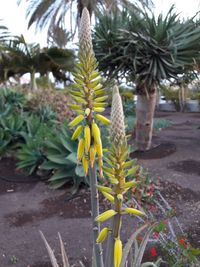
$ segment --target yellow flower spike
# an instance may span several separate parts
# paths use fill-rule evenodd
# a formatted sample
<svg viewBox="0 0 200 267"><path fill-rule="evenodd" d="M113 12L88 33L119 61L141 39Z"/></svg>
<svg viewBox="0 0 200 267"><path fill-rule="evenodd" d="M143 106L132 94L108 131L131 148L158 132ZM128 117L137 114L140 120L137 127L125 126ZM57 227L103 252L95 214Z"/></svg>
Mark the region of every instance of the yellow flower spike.
<svg viewBox="0 0 200 267"><path fill-rule="evenodd" d="M79 125L74 132L71 139L74 140L76 140L80 135L82 133L83 127L82 125Z"/></svg>
<svg viewBox="0 0 200 267"><path fill-rule="evenodd" d="M87 176L88 172L88 161L86 157L84 155L82 158L82 163L85 176Z"/></svg>
<svg viewBox="0 0 200 267"><path fill-rule="evenodd" d="M106 100L108 97L109 96L104 96L96 98L95 98L94 102L95 100L95 104L96 103L102 102Z"/></svg>
<svg viewBox="0 0 200 267"><path fill-rule="evenodd" d="M100 144L101 142L101 137L100 130L96 123L93 122L92 125L92 132L94 139L94 140L96 144Z"/></svg>
<svg viewBox="0 0 200 267"><path fill-rule="evenodd" d="M99 191L103 192L112 193L113 192L111 188L104 186L97 185L96 187Z"/></svg>
<svg viewBox="0 0 200 267"><path fill-rule="evenodd" d="M91 137L90 128L87 124L84 129L84 133L85 145L85 150L86 154L88 154L90 147L91 141Z"/></svg>
<svg viewBox="0 0 200 267"><path fill-rule="evenodd" d="M90 113L91 112L90 108L86 108L85 113L85 114L87 117Z"/></svg>
<svg viewBox="0 0 200 267"><path fill-rule="evenodd" d="M96 112L104 112L105 110L105 108L101 107L95 107L92 109Z"/></svg>
<svg viewBox="0 0 200 267"><path fill-rule="evenodd" d="M121 262L122 256L122 243L120 239L119 238L115 240L114 249L114 267L119 267Z"/></svg>
<svg viewBox="0 0 200 267"><path fill-rule="evenodd" d="M103 116L99 114L95 114L97 115L95 116L97 120L98 120L104 124L109 125L111 123L110 120Z"/></svg>
<svg viewBox="0 0 200 267"><path fill-rule="evenodd" d="M77 153L77 161L80 161L82 158L83 157L85 144L84 139L80 139L78 146Z"/></svg>
<svg viewBox="0 0 200 267"><path fill-rule="evenodd" d="M93 146L91 146L90 149L90 162L91 168L93 168L96 155L96 148Z"/></svg>
<svg viewBox="0 0 200 267"><path fill-rule="evenodd" d="M102 222L106 220L111 218L112 217L118 213L114 210L112 209L111 209L109 210L108 210L104 212L95 218L95 221L98 222Z"/></svg>
<svg viewBox="0 0 200 267"><path fill-rule="evenodd" d="M104 242L107 237L107 236L109 232L109 228L107 227L106 227L102 229L99 234L96 240L96 243L100 243Z"/></svg>
<svg viewBox="0 0 200 267"><path fill-rule="evenodd" d="M81 114L79 115L74 119L70 122L68 126L71 127L75 126L81 122L84 118L85 117Z"/></svg>
<svg viewBox="0 0 200 267"><path fill-rule="evenodd" d="M146 214L141 211L137 209L131 208L126 208L123 210L127 213L132 214L138 216L145 216Z"/></svg>
<svg viewBox="0 0 200 267"><path fill-rule="evenodd" d="M110 194L106 192L102 191L102 193L106 199L107 199L111 202L114 203L114 197Z"/></svg>

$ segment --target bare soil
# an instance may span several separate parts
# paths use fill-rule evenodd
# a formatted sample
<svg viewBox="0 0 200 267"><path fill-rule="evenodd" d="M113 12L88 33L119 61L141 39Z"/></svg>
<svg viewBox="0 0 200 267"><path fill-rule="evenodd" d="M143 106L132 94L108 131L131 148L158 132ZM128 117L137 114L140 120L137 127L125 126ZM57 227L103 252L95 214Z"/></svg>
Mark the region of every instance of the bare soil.
<svg viewBox="0 0 200 267"><path fill-rule="evenodd" d="M40 178L36 176L29 177L17 170L15 166L15 162L11 159L1 159L0 165L0 267L51 267L46 250L39 234L39 230L43 231L47 239L55 251L56 255L60 258L59 244L57 232L60 232L65 243L70 262L77 266L80 260L88 266L90 266L89 261L91 257L91 248L92 242L91 238L90 201L90 194L88 189L83 187L77 194L72 197L66 188L54 191L45 183L40 181ZM153 148L146 152L133 152L132 157L138 158L139 163L148 170L153 180L157 181L159 179L161 182L161 191L172 207L176 208L178 217L192 244L197 247L200 247L200 128L200 114L184 113L157 113L156 117L164 117L171 120L171 126L161 131L155 131L153 138ZM126 227L123 231L126 237L128 231L128 226L131 226L130 222L125 222ZM101 209L104 210L107 204L101 199Z"/></svg>

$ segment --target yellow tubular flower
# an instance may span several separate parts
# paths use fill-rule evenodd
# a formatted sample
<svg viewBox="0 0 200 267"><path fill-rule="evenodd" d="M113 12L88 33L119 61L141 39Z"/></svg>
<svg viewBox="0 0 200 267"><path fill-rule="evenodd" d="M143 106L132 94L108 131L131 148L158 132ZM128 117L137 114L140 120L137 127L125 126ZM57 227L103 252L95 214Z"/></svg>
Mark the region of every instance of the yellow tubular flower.
<svg viewBox="0 0 200 267"><path fill-rule="evenodd" d="M98 120L104 124L110 125L108 124L110 124L110 120L103 116L99 114L95 114L97 115L95 116L97 120Z"/></svg>
<svg viewBox="0 0 200 267"><path fill-rule="evenodd" d="M98 144L102 141L101 140L100 130L96 123L93 122L92 125L92 133L96 144Z"/></svg>
<svg viewBox="0 0 200 267"><path fill-rule="evenodd" d="M144 214L142 211L132 208L125 208L124 211L131 214L138 216L145 216L145 212Z"/></svg>
<svg viewBox="0 0 200 267"><path fill-rule="evenodd" d="M139 183L139 182L134 180L132 181L126 182L123 187L123 188L128 189L126 188L136 187Z"/></svg>
<svg viewBox="0 0 200 267"><path fill-rule="evenodd" d="M79 105L69 105L70 108L74 110L80 110L82 107Z"/></svg>
<svg viewBox="0 0 200 267"><path fill-rule="evenodd" d="M91 146L90 149L90 162L91 168L93 168L96 155L96 148L93 146Z"/></svg>
<svg viewBox="0 0 200 267"><path fill-rule="evenodd" d="M100 243L104 242L107 237L107 236L109 232L109 228L107 227L106 227L102 229L98 236L96 240L96 243Z"/></svg>
<svg viewBox="0 0 200 267"><path fill-rule="evenodd" d="M86 108L85 113L85 114L87 117L90 113L91 112L90 108Z"/></svg>
<svg viewBox="0 0 200 267"><path fill-rule="evenodd" d="M95 107L92 109L96 112L104 112L105 110L105 108L101 107Z"/></svg>
<svg viewBox="0 0 200 267"><path fill-rule="evenodd" d="M76 140L80 135L82 133L83 127L82 125L79 125L74 132L71 139L74 140Z"/></svg>
<svg viewBox="0 0 200 267"><path fill-rule="evenodd" d="M84 139L80 139L78 146L77 153L77 159L79 162L82 158L84 153L84 146L85 146L84 142L85 144Z"/></svg>
<svg viewBox="0 0 200 267"><path fill-rule="evenodd" d="M81 114L82 115L79 115L69 123L70 128L71 127L75 126L81 122L84 118L85 117Z"/></svg>
<svg viewBox="0 0 200 267"><path fill-rule="evenodd" d="M122 243L120 239L119 238L115 240L114 249L114 267L119 267L121 262L122 256Z"/></svg>
<svg viewBox="0 0 200 267"><path fill-rule="evenodd" d="M108 104L104 102L105 103L93 103L93 107L104 107Z"/></svg>
<svg viewBox="0 0 200 267"><path fill-rule="evenodd" d="M97 185L96 187L99 191L103 192L112 193L112 189L108 187L104 186Z"/></svg>
<svg viewBox="0 0 200 267"><path fill-rule="evenodd" d="M84 129L84 133L85 145L85 153L88 154L89 148L90 150L91 138L90 128L87 124Z"/></svg>
<svg viewBox="0 0 200 267"><path fill-rule="evenodd" d="M106 192L102 191L102 193L106 199L107 199L111 202L114 203L114 197L110 194Z"/></svg>
<svg viewBox="0 0 200 267"><path fill-rule="evenodd" d="M105 101L108 97L109 96L101 96L103 97L99 97L95 99L95 103L101 102Z"/></svg>
<svg viewBox="0 0 200 267"><path fill-rule="evenodd" d="M87 161L86 157L83 156L82 159L82 163L85 176L87 176L88 172L88 159Z"/></svg>
<svg viewBox="0 0 200 267"><path fill-rule="evenodd" d="M118 213L114 210L112 209L111 209L109 210L108 210L96 217L95 221L100 222L102 222L112 217Z"/></svg>
<svg viewBox="0 0 200 267"><path fill-rule="evenodd" d="M97 143L96 146L96 150L99 158L102 158L103 156L102 143L100 138L98 145Z"/></svg>

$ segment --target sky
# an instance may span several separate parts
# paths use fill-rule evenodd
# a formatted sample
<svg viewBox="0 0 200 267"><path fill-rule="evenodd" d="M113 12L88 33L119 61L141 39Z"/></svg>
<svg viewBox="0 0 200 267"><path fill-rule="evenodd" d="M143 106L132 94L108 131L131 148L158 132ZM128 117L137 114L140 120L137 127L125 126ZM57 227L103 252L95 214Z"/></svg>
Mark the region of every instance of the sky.
<svg viewBox="0 0 200 267"><path fill-rule="evenodd" d="M1 21L0 24L7 26L12 34L18 34L16 35L24 34L26 42L39 42L42 46L46 46L46 31L36 34L33 26L27 31L27 21L25 16L25 12L27 4L28 4L28 0L22 0L20 6L17 5L17 0L0 0L1 4L0 13L0 17ZM194 15L200 8L200 0L153 0L155 5L155 11L158 15L161 12L165 13L168 11L172 4L175 4L177 12L178 11L182 17L190 17Z"/></svg>

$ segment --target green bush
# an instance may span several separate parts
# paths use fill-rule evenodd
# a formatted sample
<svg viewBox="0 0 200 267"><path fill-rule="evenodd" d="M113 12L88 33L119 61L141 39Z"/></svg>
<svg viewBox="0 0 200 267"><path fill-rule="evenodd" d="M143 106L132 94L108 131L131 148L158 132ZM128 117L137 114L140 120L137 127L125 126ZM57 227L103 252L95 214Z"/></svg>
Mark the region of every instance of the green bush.
<svg viewBox="0 0 200 267"><path fill-rule="evenodd" d="M18 168L25 169L30 174L36 172L45 159L45 143L53 134L52 130L49 130L49 129L48 125L41 122L40 118L37 117L32 115L33 116L27 117L25 128L24 127L25 131L23 133L24 143L21 143L18 148L16 156L18 160L17 164Z"/></svg>
<svg viewBox="0 0 200 267"><path fill-rule="evenodd" d="M166 101L170 101L174 104L176 111L180 111L180 107L179 94L179 89L171 88L170 86L166 86L162 85L160 88L162 95L165 96Z"/></svg>
<svg viewBox="0 0 200 267"><path fill-rule="evenodd" d="M82 167L76 164L76 160L77 142L71 140L71 134L68 129L67 123L58 123L57 118L57 114L54 108L58 104L58 108L62 109L65 106L62 116L63 121L65 113L70 108L66 107L66 98L62 92L53 92L50 90L43 92L37 93L31 97L33 102L27 102L26 99L31 96L26 96L25 93L19 92L13 89L2 89L0 93L0 154L1 156L5 155L7 151L14 150L17 161L17 167L28 172L29 175L37 172L39 168L50 171L53 174L49 181L54 188L57 188L69 182L73 185L72 190L77 190L79 186L82 182L87 183L85 179ZM72 113L70 113L70 118Z"/></svg>
<svg viewBox="0 0 200 267"><path fill-rule="evenodd" d="M0 120L0 128L5 132L3 133L7 134L11 136L11 142L15 143L19 141L22 137L24 123L25 123L24 117L16 113L12 113L7 116L2 117Z"/></svg>
<svg viewBox="0 0 200 267"><path fill-rule="evenodd" d="M41 107L47 107L52 110L52 111L56 113L53 115L56 115L56 119L62 122L66 119L70 119L73 115L73 114L72 110L68 107L68 104L71 104L72 99L62 90L42 89L44 90L39 90L36 92L29 94L29 99L27 105L27 109L31 112L36 112L36 114L40 108L41 110Z"/></svg>
<svg viewBox="0 0 200 267"><path fill-rule="evenodd" d="M15 90L17 89L11 88L4 88L0 90L0 94L5 100L6 104L10 105L17 108L22 109L26 102L26 98L24 94L22 92Z"/></svg>
<svg viewBox="0 0 200 267"><path fill-rule="evenodd" d="M158 130L166 128L170 126L171 125L171 121L166 119L160 118L156 118L155 117L154 122L153 128L156 130ZM133 131L134 127L135 127L136 119L134 116L127 116L125 120L127 129L127 132L129 132Z"/></svg>

